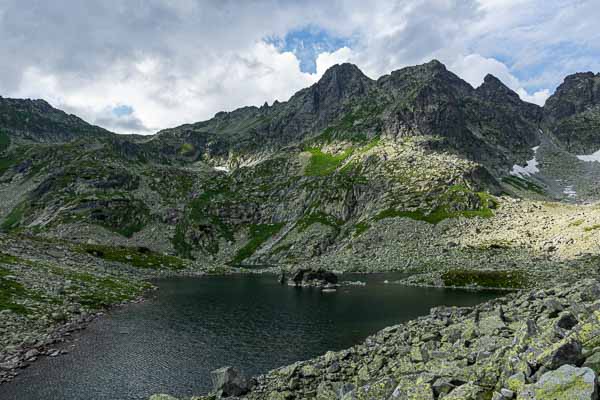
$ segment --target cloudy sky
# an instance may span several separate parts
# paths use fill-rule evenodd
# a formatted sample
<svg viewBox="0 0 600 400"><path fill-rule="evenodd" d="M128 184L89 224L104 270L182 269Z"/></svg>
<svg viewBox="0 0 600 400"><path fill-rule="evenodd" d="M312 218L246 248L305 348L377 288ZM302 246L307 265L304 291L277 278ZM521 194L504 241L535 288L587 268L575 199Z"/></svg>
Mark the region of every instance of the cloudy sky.
<svg viewBox="0 0 600 400"><path fill-rule="evenodd" d="M542 104L567 74L579 71L600 71L600 8L597 0L398 0L394 1L360 0L263 0L120 0L0 0L0 95L5 97L44 98L53 105L116 132L149 134L164 128L211 118L217 111L288 99L294 92L315 82L330 65L347 61L357 64L368 76L375 78L399 68L438 59L474 86L480 85L486 73L493 73L528 101Z"/></svg>

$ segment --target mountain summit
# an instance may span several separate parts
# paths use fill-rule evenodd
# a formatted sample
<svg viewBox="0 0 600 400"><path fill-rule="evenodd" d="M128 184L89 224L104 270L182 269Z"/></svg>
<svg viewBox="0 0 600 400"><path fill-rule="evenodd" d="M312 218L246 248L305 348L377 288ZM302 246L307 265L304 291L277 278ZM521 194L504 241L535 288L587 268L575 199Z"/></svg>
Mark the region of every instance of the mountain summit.
<svg viewBox="0 0 600 400"><path fill-rule="evenodd" d="M568 76L555 92L546 102L544 109L545 122L548 128L566 147L570 151L582 154L587 154L592 150L600 150L600 74L595 74L591 72L579 73Z"/></svg>

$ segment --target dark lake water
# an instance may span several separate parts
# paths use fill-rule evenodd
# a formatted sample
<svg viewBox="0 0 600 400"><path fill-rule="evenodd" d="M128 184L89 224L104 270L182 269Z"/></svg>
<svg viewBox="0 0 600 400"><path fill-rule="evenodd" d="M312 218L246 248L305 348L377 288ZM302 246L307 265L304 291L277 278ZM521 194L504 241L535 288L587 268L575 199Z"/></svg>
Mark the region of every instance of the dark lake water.
<svg viewBox="0 0 600 400"><path fill-rule="evenodd" d="M496 297L498 293L410 287L382 283L386 279L396 278L388 275L344 275L343 279L367 281L367 286L345 288L335 293L323 293L314 289L299 289L279 285L273 275L165 279L158 283L160 290L148 301L116 310L97 320L65 347L70 353L60 357L42 359L23 371L13 382L0 386L0 399L5 400L98 400L145 399L154 393L163 392L178 396L201 394L210 390L209 371L227 365L234 365L250 375L259 374L280 366L319 355L329 350L340 350L358 343L378 330L428 313L430 307L441 305L472 305Z"/></svg>

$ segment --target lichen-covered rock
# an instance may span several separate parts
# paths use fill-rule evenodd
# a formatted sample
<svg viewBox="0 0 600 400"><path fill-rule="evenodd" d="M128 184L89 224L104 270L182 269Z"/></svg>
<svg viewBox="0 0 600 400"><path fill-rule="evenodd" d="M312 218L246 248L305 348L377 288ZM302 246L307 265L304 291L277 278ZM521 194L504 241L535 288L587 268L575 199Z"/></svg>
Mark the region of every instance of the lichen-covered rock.
<svg viewBox="0 0 600 400"><path fill-rule="evenodd" d="M178 400L178 399L172 396L165 394L154 394L156 395L152 395L149 400Z"/></svg>
<svg viewBox="0 0 600 400"><path fill-rule="evenodd" d="M509 389L515 392L517 392L521 391L526 384L526 380L525 375L521 372L519 372L513 375L512 375L507 379L506 384Z"/></svg>
<svg viewBox="0 0 600 400"><path fill-rule="evenodd" d="M579 368L569 365L563 365L557 370L548 372L542 375L538 382L534 384L528 385L518 394L517 400L597 400L598 396L597 391L597 378L595 372L588 368Z"/></svg>
<svg viewBox="0 0 600 400"><path fill-rule="evenodd" d="M445 400L484 400L489 397L489 391L482 387L476 385L472 383L467 383L458 387L445 396L444 397Z"/></svg>
<svg viewBox="0 0 600 400"><path fill-rule="evenodd" d="M244 375L237 369L232 367L224 367L210 372L211 376L214 392L224 397L233 396L239 396L248 392L249 388L248 382Z"/></svg>
<svg viewBox="0 0 600 400"><path fill-rule="evenodd" d="M396 385L396 381L391 378L383 378L371 384L366 385L359 388L354 391L354 393L351 392L345 395L344 398L352 398L358 400L383 399L388 399L392 394Z"/></svg>
<svg viewBox="0 0 600 400"><path fill-rule="evenodd" d="M433 400L435 397L432 387L427 376L412 377L408 376L403 378L393 390L390 399L396 399L400 400L403 399L426 400Z"/></svg>
<svg viewBox="0 0 600 400"><path fill-rule="evenodd" d="M587 367L593 370L597 375L600 374L600 349L595 349L595 352L587 358L585 362L583 363L582 367Z"/></svg>
<svg viewBox="0 0 600 400"><path fill-rule="evenodd" d="M540 362L549 369L554 370L565 364L570 364L579 365L583 360L582 347L581 343L575 340L570 340L568 339L552 347L539 358Z"/></svg>

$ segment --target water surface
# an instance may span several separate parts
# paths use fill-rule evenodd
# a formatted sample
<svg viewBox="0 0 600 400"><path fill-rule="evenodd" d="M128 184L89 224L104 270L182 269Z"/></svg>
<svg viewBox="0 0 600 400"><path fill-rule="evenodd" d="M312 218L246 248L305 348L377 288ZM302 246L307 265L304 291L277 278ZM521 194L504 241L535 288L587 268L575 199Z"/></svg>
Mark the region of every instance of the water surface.
<svg viewBox="0 0 600 400"><path fill-rule="evenodd" d="M164 392L177 396L189 396L210 391L210 371L225 365L234 365L252 376L280 366L319 355L329 350L340 350L358 343L378 330L428 313L430 307L441 305L472 305L495 297L498 293L410 287L382 283L386 279L395 279L389 275L345 275L344 279L367 281L367 286L345 288L335 293L322 293L315 289L300 289L279 285L273 275L165 279L158 282L160 289L152 299L114 311L96 321L66 346L69 354L59 357L42 359L24 371L13 382L0 386L0 400L35 400L39 399L94 400L146 399L151 393Z"/></svg>

